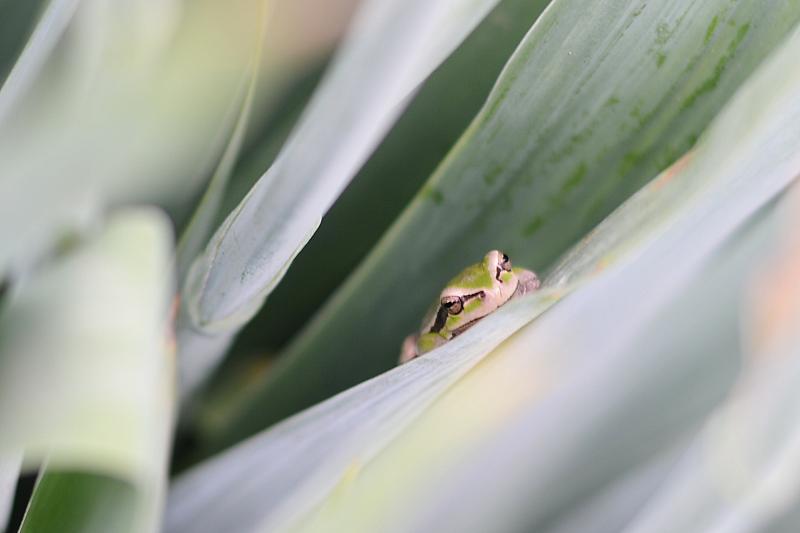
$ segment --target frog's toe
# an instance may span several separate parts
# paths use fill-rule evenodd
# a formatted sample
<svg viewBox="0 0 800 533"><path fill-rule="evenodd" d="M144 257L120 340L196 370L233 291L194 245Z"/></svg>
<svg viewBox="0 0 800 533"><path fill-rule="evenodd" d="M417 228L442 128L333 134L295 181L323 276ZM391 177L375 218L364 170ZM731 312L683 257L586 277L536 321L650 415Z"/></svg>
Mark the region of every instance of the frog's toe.
<svg viewBox="0 0 800 533"><path fill-rule="evenodd" d="M514 296L521 296L534 291L540 288L541 282L535 272L527 270L523 270L517 273L518 283Z"/></svg>

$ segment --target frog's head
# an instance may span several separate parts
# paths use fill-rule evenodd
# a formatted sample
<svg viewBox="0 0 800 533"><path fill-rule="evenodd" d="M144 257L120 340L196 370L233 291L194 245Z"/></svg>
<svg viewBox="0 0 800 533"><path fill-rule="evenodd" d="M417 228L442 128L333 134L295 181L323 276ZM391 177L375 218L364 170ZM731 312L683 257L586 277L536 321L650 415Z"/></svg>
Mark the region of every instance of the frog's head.
<svg viewBox="0 0 800 533"><path fill-rule="evenodd" d="M539 288L540 282L535 273L521 268L512 268L511 261L506 254L498 250L492 250L486 254L481 262L468 267L451 280L441 292L438 300L432 305L423 321L420 333L407 338L402 351L401 363L431 350L458 335L517 295L523 295Z"/></svg>
<svg viewBox="0 0 800 533"><path fill-rule="evenodd" d="M457 335L477 320L489 314L510 299L517 288L517 277L511 266L511 262L507 255L497 250L493 250L485 255L482 262L468 267L449 282L447 286L440 294L438 311L431 324L430 332L436 332L447 338Z"/></svg>

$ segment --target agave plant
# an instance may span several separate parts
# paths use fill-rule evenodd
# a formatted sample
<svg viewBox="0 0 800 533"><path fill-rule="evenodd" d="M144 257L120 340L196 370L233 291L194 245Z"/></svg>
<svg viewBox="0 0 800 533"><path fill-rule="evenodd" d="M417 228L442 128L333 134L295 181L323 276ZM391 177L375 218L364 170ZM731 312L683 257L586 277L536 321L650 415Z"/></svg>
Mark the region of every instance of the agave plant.
<svg viewBox="0 0 800 533"><path fill-rule="evenodd" d="M549 0L128 0L11 0L0 3L0 274L0 524L22 532L436 531L483 532L797 532L800 495L800 188L800 2L793 0ZM399 348L448 279L491 249L500 249L542 278L540 289L508 302L444 345L398 367Z"/></svg>

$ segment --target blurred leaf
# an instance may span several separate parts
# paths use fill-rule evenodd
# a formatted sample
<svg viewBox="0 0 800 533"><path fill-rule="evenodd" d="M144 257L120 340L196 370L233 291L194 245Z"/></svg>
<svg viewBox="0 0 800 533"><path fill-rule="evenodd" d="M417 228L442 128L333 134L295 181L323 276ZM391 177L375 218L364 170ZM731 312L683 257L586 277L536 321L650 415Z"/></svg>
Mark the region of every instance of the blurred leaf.
<svg viewBox="0 0 800 533"><path fill-rule="evenodd" d="M800 467L800 387L800 332L796 329L800 316L800 241L796 232L800 202L800 188L796 187L794 193L786 203L780 226L784 239L780 246L781 252L772 256L752 277L750 290L745 293L751 297L745 309L744 333L749 355L735 391L705 424L679 466L671 474L658 494L652 499L626 531L641 533L678 531L699 526L715 531L774 531L775 522L792 515L800 500L800 482L794 474Z"/></svg>
<svg viewBox="0 0 800 533"><path fill-rule="evenodd" d="M14 44L24 39L19 31L27 31L30 35L25 44L21 46L18 55L9 55L7 62L13 66L0 72L3 82L0 86L0 122L1 124L27 92L65 31L79 4L79 0L44 0L40 1L20 2L8 1L2 8L0 19L3 23L3 39L8 41L9 51L16 51ZM30 26L24 22L31 19L38 21ZM43 10L39 17L34 17L39 10ZM33 32L29 30L34 25Z"/></svg>
<svg viewBox="0 0 800 533"><path fill-rule="evenodd" d="M24 449L26 460L36 462L47 459L48 467L56 471L68 471L118 478L136 489L136 531L153 530L157 518L163 486L173 408L173 360L166 348L166 323L173 288L168 275L171 255L169 221L161 214L151 210L129 210L112 217L102 233L38 272L12 294L0 318L0 448L0 454ZM119 530L109 525L107 531Z"/></svg>
<svg viewBox="0 0 800 533"><path fill-rule="evenodd" d="M0 531L5 531L10 515L14 501L16 487L21 468L22 460L22 454L4 454L0 459Z"/></svg>
<svg viewBox="0 0 800 533"><path fill-rule="evenodd" d="M227 139L219 131L227 132L226 120L236 120L236 91L241 85L255 45L262 0L236 0L236 8L210 0L192 2L136 0L122 3L105 0L81 1L72 17L62 14L53 22L47 14L64 12L73 2L52 1L16 67L34 74L26 75L24 89L14 90L9 80L0 94L0 109L8 110L0 119L0 272L24 275L66 235L84 230L99 219L107 207L135 201L153 202L168 208L178 217L216 163ZM58 24L67 25L60 33Z"/></svg>
<svg viewBox="0 0 800 533"><path fill-rule="evenodd" d="M733 92L800 17L800 4L775 3L773 7L723 1L634 4L622 1L594 2L556 0L536 23L506 67L483 110L420 193L369 256L288 349L248 408L231 420L230 427L211 444L212 449L228 445L292 413L394 365L402 336L412 330L432 297L452 273L493 247L507 251L517 264L538 268L546 266L646 179L689 146Z"/></svg>
<svg viewBox="0 0 800 533"><path fill-rule="evenodd" d="M20 533L88 533L92 532L105 533L112 531L116 533L137 533L144 530L135 527L136 507L136 489L129 483L105 476L82 473L45 471L38 481L22 525L20 529Z"/></svg>
<svg viewBox="0 0 800 533"><path fill-rule="evenodd" d="M742 357L737 333L742 287L769 246L774 223L770 202L800 174L800 131L794 126L800 116L800 72L786 73L800 49L798 32L738 94L715 122L691 158L681 161L624 204L568 255L544 284L578 288L551 309L501 344L497 343L540 313L550 290L509 303L442 348L323 402L193 469L176 481L167 506L167 531L216 531L225 520L234 520L241 530L287 530L293 523L302 530L383 531L517 531L557 525L570 510L642 463L658 468L731 387ZM489 358L477 363L491 346L497 346ZM658 485L652 479L645 483L651 493Z"/></svg>
<svg viewBox="0 0 800 533"><path fill-rule="evenodd" d="M685 446L685 440L678 440L678 442L663 453L634 468L623 477L608 484L586 501L565 513L563 519L542 530L547 533L583 533L587 531L594 533L619 533L635 514L645 505L647 501L660 486L668 472L673 468Z"/></svg>
<svg viewBox="0 0 800 533"><path fill-rule="evenodd" d="M291 262L319 225L320 219L366 159L399 114L411 93L478 23L498 0L408 0L402 3L371 0L364 5L313 100L276 161L219 229L194 267L185 288L184 301L196 327L206 331L224 333L236 330L254 314L283 275Z"/></svg>
<svg viewBox="0 0 800 533"><path fill-rule="evenodd" d="M281 347L323 303L333 291L357 265L410 200L461 134L484 102L501 68L549 0L503 0L424 84L385 139L325 216L317 232L298 255L284 278L269 297L264 306L238 337L236 344L257 347L261 351Z"/></svg>

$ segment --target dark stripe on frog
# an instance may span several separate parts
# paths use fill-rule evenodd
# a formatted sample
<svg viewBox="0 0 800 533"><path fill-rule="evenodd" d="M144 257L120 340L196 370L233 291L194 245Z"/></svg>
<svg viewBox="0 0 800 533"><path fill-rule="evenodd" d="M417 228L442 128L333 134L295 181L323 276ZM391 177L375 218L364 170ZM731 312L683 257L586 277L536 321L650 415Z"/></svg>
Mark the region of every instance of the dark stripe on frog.
<svg viewBox="0 0 800 533"><path fill-rule="evenodd" d="M484 317L479 317L453 330L452 333L451 339L456 337L474 325Z"/></svg>
<svg viewBox="0 0 800 533"><path fill-rule="evenodd" d="M447 308L440 304L434 323L429 331L431 333L439 333L444 326L445 325L448 314ZM465 302L484 294L484 291L478 291L478 292L467 295L461 297L462 301ZM461 326L462 329L465 326Z"/></svg>
<svg viewBox="0 0 800 533"><path fill-rule="evenodd" d="M444 327L448 313L447 309L442 305L440 305L434 323L431 328L429 332L432 333L437 333Z"/></svg>

